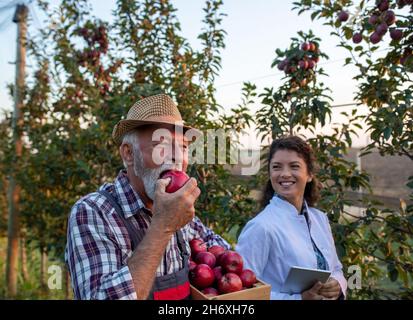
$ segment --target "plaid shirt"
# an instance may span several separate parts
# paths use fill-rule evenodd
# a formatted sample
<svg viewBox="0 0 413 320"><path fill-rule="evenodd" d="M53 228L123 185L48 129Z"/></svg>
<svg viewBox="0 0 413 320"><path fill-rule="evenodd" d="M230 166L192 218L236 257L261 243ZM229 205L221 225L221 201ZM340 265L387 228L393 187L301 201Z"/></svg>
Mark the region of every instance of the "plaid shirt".
<svg viewBox="0 0 413 320"><path fill-rule="evenodd" d="M131 274L127 265L127 261L132 254L131 241L126 228L115 210L104 196L96 192L88 195L77 201L73 207L68 221L67 242L65 254L65 258L71 277L75 299L137 299ZM131 222L136 229L147 229L151 221L151 212L146 208L136 192L132 188L127 177L126 172L122 169L114 182L102 185L99 189L111 192L122 209L126 219ZM208 247L215 244L223 246L229 250L230 246L226 241L202 224L196 216L191 222L181 229L189 253L190 252L189 241L194 238L200 238L207 242ZM156 271L156 277L175 272L184 267L178 246L175 233L166 247L162 260Z"/></svg>

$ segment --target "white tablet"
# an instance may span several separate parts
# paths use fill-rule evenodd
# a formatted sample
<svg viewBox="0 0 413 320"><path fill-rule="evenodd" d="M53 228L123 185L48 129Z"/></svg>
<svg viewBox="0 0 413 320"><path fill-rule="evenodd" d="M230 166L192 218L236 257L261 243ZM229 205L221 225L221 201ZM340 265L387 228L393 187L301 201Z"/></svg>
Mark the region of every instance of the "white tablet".
<svg viewBox="0 0 413 320"><path fill-rule="evenodd" d="M294 294L301 293L309 289L318 281L325 283L331 275L331 271L322 270L306 268L298 267L293 265L290 270L286 280L281 290L282 293Z"/></svg>

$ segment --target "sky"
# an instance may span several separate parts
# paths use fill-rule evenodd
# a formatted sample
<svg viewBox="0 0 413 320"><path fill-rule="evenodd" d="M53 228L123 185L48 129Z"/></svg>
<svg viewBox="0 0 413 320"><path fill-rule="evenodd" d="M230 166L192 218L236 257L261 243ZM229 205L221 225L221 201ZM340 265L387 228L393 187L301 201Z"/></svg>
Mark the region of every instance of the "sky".
<svg viewBox="0 0 413 320"><path fill-rule="evenodd" d="M217 100L227 111L241 102L241 90L243 82L249 81L256 84L260 93L264 87L278 87L281 83L282 73L276 69L271 69L271 64L275 56L275 48L286 49L290 43L290 38L296 36L297 32L301 30L306 32L311 29L316 35L322 39L321 44L322 50L327 53L330 59L326 60L321 59L319 63L329 76L322 80L332 91L333 105L338 105L352 103L357 83L352 79L356 74L354 67L343 66L344 60L347 56L345 50L337 47L338 39L330 35L330 27L322 25L321 21L311 21L308 13L298 16L296 11L292 11L292 1L268 0L224 0L223 11L227 15L223 20L222 28L227 32L226 41L226 47L222 52L222 68L219 76L216 80ZM16 47L16 25L11 22L14 10L1 11L0 20L0 109L12 110L13 103L8 95L6 84L14 81L15 67L14 62ZM178 9L176 14L181 23L182 35L187 38L193 47L199 47L197 36L201 32L202 25L204 0L172 0L173 5ZM115 6L115 0L91 0L94 14L104 20L110 20L112 11ZM245 147L259 148L260 143L252 128L249 135L243 138ZM332 122L339 122L344 121L339 112L349 111L349 107L333 108L333 117ZM32 26L36 28L44 27L39 9L34 11ZM365 134L360 133L360 137L354 140L354 147L364 146L369 140ZM252 114L258 109L259 104L251 107ZM331 125L322 130L326 133L331 132ZM0 0L0 4L12 2L10 0ZM362 114L366 112L365 107L359 107ZM56 0L51 3L59 3Z"/></svg>

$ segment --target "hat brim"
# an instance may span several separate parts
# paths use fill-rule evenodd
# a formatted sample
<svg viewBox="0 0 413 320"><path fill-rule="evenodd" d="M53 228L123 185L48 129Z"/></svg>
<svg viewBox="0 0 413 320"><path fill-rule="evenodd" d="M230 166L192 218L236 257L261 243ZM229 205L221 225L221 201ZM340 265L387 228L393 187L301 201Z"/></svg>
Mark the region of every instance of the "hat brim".
<svg viewBox="0 0 413 320"><path fill-rule="evenodd" d="M193 132L197 137L202 132L197 129L190 126L185 125L181 123L173 121L163 121L141 120L120 120L115 126L112 133L112 137L116 144L119 145L122 143L122 139L125 134L130 131L139 127L146 125L151 125L153 124L157 125L168 124L172 125L176 127L183 128L183 133L189 130L193 130Z"/></svg>

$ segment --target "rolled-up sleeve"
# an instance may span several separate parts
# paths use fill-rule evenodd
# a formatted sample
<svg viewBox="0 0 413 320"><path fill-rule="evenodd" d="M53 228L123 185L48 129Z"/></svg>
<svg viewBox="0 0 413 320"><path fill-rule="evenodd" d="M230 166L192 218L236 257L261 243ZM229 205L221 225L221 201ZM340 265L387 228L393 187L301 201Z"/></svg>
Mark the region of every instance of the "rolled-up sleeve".
<svg viewBox="0 0 413 320"><path fill-rule="evenodd" d="M107 223L96 210L84 202L80 202L73 207L68 221L67 242L65 256L66 262L70 273L75 299L136 299L136 293L130 272L127 264L122 264L122 253L110 228Z"/></svg>

